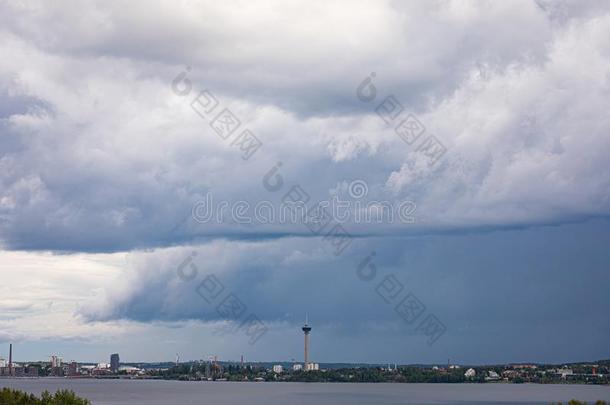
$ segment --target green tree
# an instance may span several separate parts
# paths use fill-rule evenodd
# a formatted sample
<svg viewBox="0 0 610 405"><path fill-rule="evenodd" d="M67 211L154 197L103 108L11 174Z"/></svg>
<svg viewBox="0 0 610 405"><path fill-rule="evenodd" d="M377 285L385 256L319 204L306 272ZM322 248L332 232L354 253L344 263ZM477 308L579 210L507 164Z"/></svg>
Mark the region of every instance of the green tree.
<svg viewBox="0 0 610 405"><path fill-rule="evenodd" d="M8 388L3 388L0 392L0 405L88 405L92 404L89 400L78 397L73 391L67 390L58 390L55 394L51 394L47 391L42 392L41 398L36 397L35 395L26 393L21 391Z"/></svg>

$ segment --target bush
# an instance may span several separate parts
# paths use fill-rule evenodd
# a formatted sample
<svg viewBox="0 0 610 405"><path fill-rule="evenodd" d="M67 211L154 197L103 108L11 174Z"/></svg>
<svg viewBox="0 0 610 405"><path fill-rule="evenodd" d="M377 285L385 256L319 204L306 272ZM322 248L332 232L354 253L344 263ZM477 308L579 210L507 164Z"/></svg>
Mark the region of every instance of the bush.
<svg viewBox="0 0 610 405"><path fill-rule="evenodd" d="M0 392L0 405L90 405L91 401L76 396L74 392L69 390L58 390L55 394L51 394L47 391L43 392L40 398L36 397L35 395L26 393L21 391L8 388L3 388Z"/></svg>

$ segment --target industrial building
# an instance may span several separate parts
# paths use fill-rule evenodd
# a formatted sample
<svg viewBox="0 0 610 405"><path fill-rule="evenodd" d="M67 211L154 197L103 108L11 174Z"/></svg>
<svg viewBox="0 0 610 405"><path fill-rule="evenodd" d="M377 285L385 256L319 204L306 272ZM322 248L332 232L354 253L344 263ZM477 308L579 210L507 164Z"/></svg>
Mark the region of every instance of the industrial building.
<svg viewBox="0 0 610 405"><path fill-rule="evenodd" d="M5 359L1 359L0 368L0 376L23 377L38 377L38 368L33 366L26 365L22 365L17 363L13 363L13 357L12 344L9 344L9 351L8 364Z"/></svg>

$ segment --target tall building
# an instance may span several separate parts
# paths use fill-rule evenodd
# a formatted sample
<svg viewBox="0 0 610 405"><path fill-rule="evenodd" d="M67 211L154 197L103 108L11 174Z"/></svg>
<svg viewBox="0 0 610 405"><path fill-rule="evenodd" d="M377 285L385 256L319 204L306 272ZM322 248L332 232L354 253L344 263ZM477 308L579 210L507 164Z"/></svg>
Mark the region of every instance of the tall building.
<svg viewBox="0 0 610 405"><path fill-rule="evenodd" d="M307 369L309 350L309 334L312 328L308 325L308 318L306 314L306 318L304 326L303 325L302 330L304 333L304 363L305 369Z"/></svg>
<svg viewBox="0 0 610 405"><path fill-rule="evenodd" d="M110 359L110 368L113 373L117 373L119 369L120 363L119 354L117 353L113 353L115 354L111 354Z"/></svg>
<svg viewBox="0 0 610 405"><path fill-rule="evenodd" d="M62 366L62 358L54 355L53 355L51 357L51 367L54 368L58 368Z"/></svg>
<svg viewBox="0 0 610 405"><path fill-rule="evenodd" d="M78 365L75 361L71 361L68 366L68 375L70 376L74 376L78 375Z"/></svg>

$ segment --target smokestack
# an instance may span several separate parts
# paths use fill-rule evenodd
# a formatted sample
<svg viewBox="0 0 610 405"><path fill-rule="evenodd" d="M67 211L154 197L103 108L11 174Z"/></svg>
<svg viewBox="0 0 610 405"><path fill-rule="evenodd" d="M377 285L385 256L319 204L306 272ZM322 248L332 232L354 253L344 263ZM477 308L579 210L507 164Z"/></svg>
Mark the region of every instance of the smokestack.
<svg viewBox="0 0 610 405"><path fill-rule="evenodd" d="M9 346L9 375L12 375L12 342Z"/></svg>

